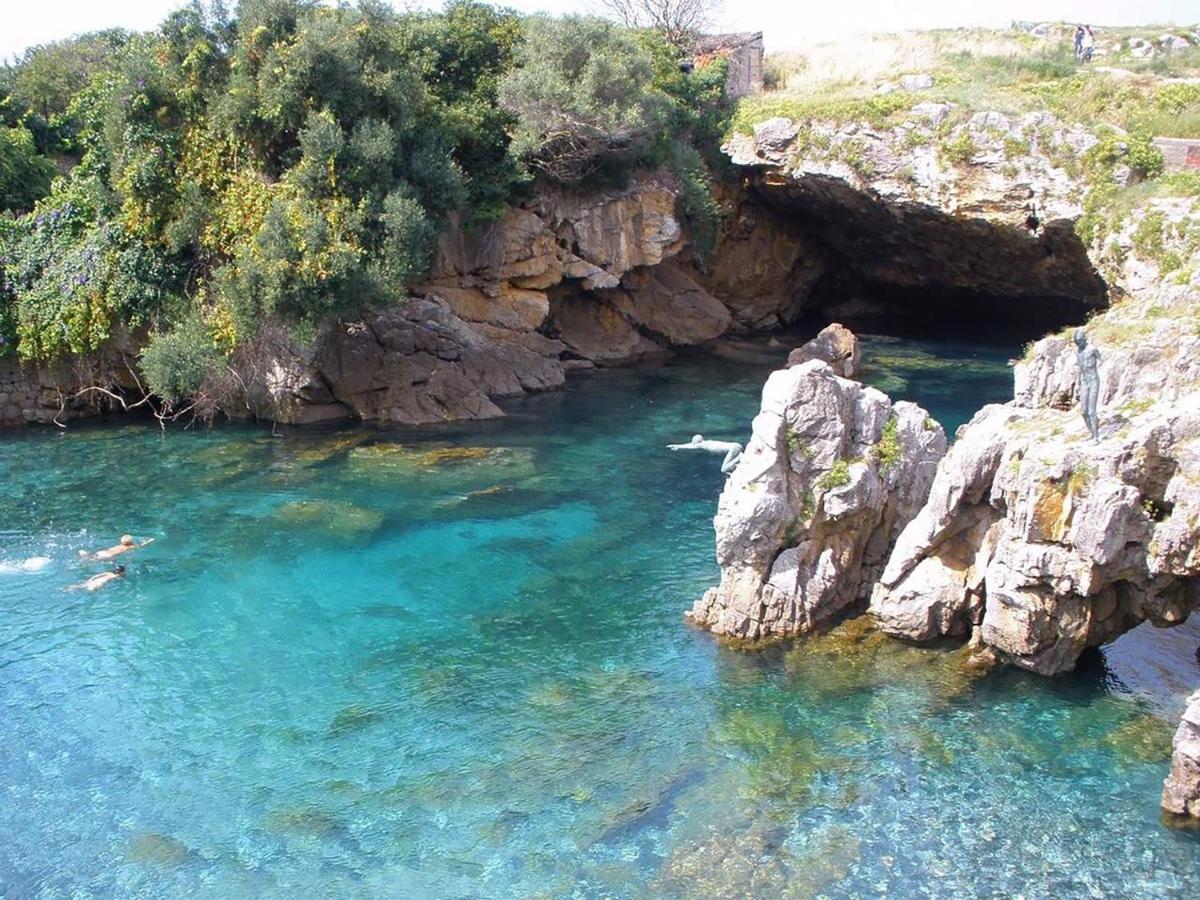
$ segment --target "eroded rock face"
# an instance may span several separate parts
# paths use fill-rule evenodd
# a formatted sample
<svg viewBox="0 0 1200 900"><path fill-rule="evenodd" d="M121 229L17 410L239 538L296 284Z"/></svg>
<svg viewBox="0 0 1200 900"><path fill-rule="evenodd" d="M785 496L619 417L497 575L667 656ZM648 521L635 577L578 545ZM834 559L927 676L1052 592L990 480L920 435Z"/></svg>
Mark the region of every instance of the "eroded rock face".
<svg viewBox="0 0 1200 900"><path fill-rule="evenodd" d="M1065 126L1045 112L1016 117L985 111L955 123L951 104L916 103L905 122L893 129L875 129L864 123L791 122L783 118L765 123L751 135L735 135L724 149L744 171L753 191L817 244L826 277L805 300L809 308L833 318L893 318L920 323L927 331L949 322L961 327L986 318L992 328L1028 334L1060 327L1106 305L1106 288L1071 226L1081 213L1085 185L1069 171L1069 164L1097 141L1086 128Z"/></svg>
<svg viewBox="0 0 1200 900"><path fill-rule="evenodd" d="M1087 339L1100 350L1100 442L1090 442L1076 403L1077 362L1069 332L1040 340L1016 371L1016 399L1007 405L985 407L964 429L940 466L927 503L902 534L870 603L885 632L916 641L976 631L976 639L1003 661L1049 675L1071 670L1084 649L1106 643L1147 618L1158 625L1178 624L1200 604L1200 336L1193 324L1199 286L1130 279L1141 287L1086 327ZM1126 270L1139 271L1146 265L1119 253Z"/></svg>
<svg viewBox="0 0 1200 900"><path fill-rule="evenodd" d="M1161 803L1165 820L1171 825L1195 828L1200 827L1200 690L1191 696L1173 740L1172 766L1164 785Z"/></svg>
<svg viewBox="0 0 1200 900"><path fill-rule="evenodd" d="M943 431L919 406L905 402L892 404L882 392L837 376L824 362L813 360L772 374L767 381L749 445L723 490L714 522L722 579L689 611L690 620L719 634L749 639L804 633L866 599L897 535L924 502L937 462L947 448Z"/></svg>
<svg viewBox="0 0 1200 900"><path fill-rule="evenodd" d="M825 362L840 376L851 379L856 378L861 366L861 352L859 339L853 332L838 323L833 323L820 331L816 337L805 344L791 351L787 361L789 367L800 365L810 360L815 359Z"/></svg>
<svg viewBox="0 0 1200 900"><path fill-rule="evenodd" d="M220 405L233 415L250 415L301 424L346 417L414 424L500 415L497 398L559 387L570 370L628 363L710 341L730 331L776 326L795 319L820 268L810 245L788 234L783 221L738 199L729 199L732 225L719 238L708 267L701 271L684 252L685 236L674 214L674 185L648 174L622 191L584 195L548 191L527 208L510 208L500 222L475 232L451 228L442 237L431 279L399 309L365 316L360 322L329 324L311 348L300 347L281 333L270 332L239 352L233 367L239 377L219 387Z"/></svg>

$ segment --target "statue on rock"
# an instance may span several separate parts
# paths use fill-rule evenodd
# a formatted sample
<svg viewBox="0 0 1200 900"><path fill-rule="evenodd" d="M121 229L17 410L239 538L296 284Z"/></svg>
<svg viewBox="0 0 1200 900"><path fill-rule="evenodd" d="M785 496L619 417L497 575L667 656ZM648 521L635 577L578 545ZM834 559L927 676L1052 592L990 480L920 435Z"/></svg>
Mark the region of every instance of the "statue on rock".
<svg viewBox="0 0 1200 900"><path fill-rule="evenodd" d="M709 440L705 440L701 434L693 435L689 443L667 445L669 450L700 450L713 453L725 453L721 466L722 473L729 474L733 471L743 452L743 447L740 443Z"/></svg>
<svg viewBox="0 0 1200 900"><path fill-rule="evenodd" d="M1088 345L1085 328L1077 328L1074 333L1074 340L1077 347L1077 360L1079 371L1079 396L1082 413L1091 438L1095 442L1099 440L1099 428L1097 406L1099 390L1099 350L1093 346Z"/></svg>

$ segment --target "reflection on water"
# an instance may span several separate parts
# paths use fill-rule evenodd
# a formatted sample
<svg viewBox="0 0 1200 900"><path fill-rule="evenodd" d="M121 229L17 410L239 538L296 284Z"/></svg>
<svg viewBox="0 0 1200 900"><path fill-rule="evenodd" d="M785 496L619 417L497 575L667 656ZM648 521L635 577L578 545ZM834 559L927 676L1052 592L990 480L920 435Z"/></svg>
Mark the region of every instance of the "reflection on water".
<svg viewBox="0 0 1200 900"><path fill-rule="evenodd" d="M7 737L0 744L0 894L183 896L689 897L1186 895L1200 849L1194 837L1163 831L1156 812L1178 690L1097 659L1077 675L1051 682L1014 671L979 677L962 669L959 654L898 645L855 621L811 642L752 653L728 651L683 624L680 614L715 576L710 522L722 481L715 461L662 451L692 433L744 440L768 364L708 358L581 379L568 391L513 401L508 420L427 430L262 431L234 427L162 435L141 425L17 433L0 443L0 695ZM1011 389L1003 352L882 340L867 341L868 379L926 404L951 432L983 401L1004 399ZM128 558L128 579L95 595L63 589L93 571L76 557L126 531L158 541Z"/></svg>

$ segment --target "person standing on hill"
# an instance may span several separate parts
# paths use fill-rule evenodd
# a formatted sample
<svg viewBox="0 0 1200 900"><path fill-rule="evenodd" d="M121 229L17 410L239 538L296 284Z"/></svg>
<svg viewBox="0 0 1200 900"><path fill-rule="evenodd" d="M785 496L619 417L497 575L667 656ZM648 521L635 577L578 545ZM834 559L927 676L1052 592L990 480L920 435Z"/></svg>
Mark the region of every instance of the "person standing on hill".
<svg viewBox="0 0 1200 900"><path fill-rule="evenodd" d="M1082 56L1082 46L1084 34L1084 29L1082 24L1077 24L1074 33L1074 56L1077 62L1081 60Z"/></svg>
<svg viewBox="0 0 1200 900"><path fill-rule="evenodd" d="M1084 26L1084 32L1081 44L1081 58L1083 63L1090 63L1093 57L1095 45L1094 35L1091 26Z"/></svg>

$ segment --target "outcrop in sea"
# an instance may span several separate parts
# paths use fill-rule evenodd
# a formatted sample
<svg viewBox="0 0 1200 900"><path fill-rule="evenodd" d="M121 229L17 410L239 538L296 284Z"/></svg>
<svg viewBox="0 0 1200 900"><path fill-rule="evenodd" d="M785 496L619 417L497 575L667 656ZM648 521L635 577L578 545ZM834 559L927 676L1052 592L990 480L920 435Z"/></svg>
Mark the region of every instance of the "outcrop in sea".
<svg viewBox="0 0 1200 900"><path fill-rule="evenodd" d="M772 373L763 390L761 410L754 420L752 438L722 493L715 521L718 561L722 567L721 583L708 591L689 613L691 620L719 634L749 639L805 633L865 602L898 533L924 502L938 460L947 449L944 432L921 407L909 402L892 403L882 392L836 375L826 362L816 359Z"/></svg>

